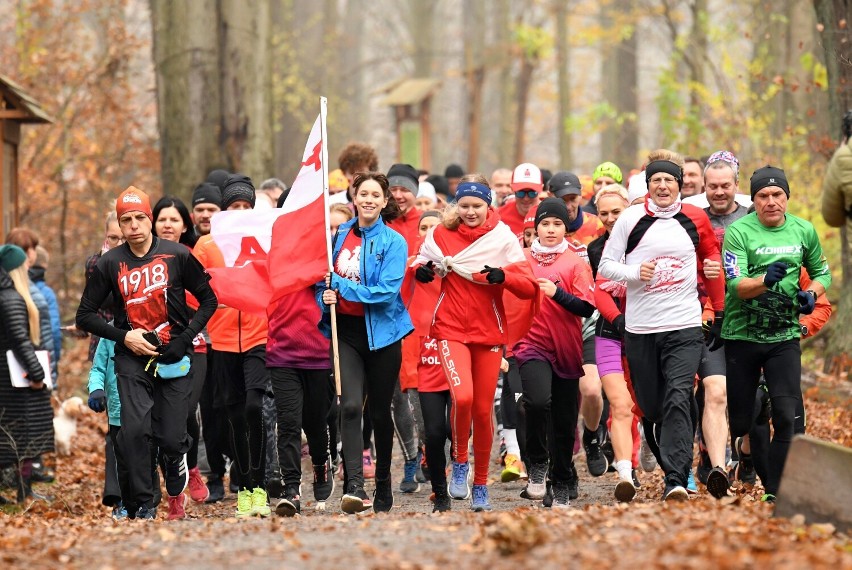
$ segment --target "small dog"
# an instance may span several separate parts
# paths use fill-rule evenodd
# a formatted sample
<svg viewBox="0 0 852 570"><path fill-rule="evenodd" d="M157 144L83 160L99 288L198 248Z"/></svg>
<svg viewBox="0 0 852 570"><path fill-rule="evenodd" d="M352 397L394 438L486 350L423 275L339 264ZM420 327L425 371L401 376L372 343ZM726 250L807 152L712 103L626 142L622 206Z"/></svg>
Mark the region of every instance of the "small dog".
<svg viewBox="0 0 852 570"><path fill-rule="evenodd" d="M60 455L70 455L72 443L72 439L76 436L77 430L77 418L81 416L85 412L86 408L81 398L76 396L66 399L61 405L57 414L53 419L55 434L55 446L56 452Z"/></svg>

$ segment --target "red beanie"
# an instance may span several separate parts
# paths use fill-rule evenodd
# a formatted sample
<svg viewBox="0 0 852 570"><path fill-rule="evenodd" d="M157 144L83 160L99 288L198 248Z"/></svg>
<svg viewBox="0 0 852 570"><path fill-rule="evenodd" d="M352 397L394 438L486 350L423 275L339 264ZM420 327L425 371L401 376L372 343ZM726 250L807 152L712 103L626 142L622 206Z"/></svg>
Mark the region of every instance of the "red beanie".
<svg viewBox="0 0 852 570"><path fill-rule="evenodd" d="M140 211L147 215L153 223L153 216L148 195L134 186L129 186L126 190L121 193L118 198L116 204L116 213L119 220L124 213L132 211Z"/></svg>

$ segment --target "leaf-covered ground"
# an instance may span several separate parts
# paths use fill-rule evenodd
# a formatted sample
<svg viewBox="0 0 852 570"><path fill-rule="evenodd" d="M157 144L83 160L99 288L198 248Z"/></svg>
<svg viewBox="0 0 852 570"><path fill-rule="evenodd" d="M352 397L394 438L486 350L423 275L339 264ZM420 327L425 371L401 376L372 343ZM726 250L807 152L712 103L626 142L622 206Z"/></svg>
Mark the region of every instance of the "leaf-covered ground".
<svg viewBox="0 0 852 570"><path fill-rule="evenodd" d="M88 414L81 421L72 456L56 458L57 482L36 487L54 497L51 502L38 501L0 511L0 568L78 568L93 569L229 567L272 568L292 567L399 568L483 567L596 568L633 566L645 568L852 568L852 542L829 525L807 525L801 520L773 519L770 506L758 501L762 489L735 489L735 496L720 503L703 491L686 504L665 505L660 502L660 473L641 474L643 486L631 505L617 505L612 497L614 474L595 479L588 477L581 453L577 460L581 476L580 497L573 509L562 512L539 508L518 497L522 483L491 484L494 513L473 514L462 501L455 502L452 513L432 516L426 486L413 496L396 493L397 507L388 515L346 516L339 513L339 485L325 512L314 511L310 484L303 485L303 516L292 519L236 520L232 515L235 505L233 494L217 505L189 505L187 520L169 523L163 511L156 522L113 522L100 502L103 466L102 452L106 421L102 415ZM846 445L852 445L852 415L849 400L808 391L808 433ZM63 397L82 389L86 368L79 359L65 366Z"/></svg>

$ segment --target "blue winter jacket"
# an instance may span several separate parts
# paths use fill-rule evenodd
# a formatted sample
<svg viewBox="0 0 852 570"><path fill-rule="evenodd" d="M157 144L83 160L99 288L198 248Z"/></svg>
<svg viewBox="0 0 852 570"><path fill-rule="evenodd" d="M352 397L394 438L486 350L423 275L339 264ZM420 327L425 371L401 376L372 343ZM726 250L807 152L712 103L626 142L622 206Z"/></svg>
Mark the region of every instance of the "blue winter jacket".
<svg viewBox="0 0 852 570"><path fill-rule="evenodd" d="M370 350L379 350L403 338L413 330L412 322L402 300L400 292L406 268L407 254L407 245L402 235L389 228L380 217L372 226L360 229L362 236L362 245L360 257L360 284L332 273L332 289L338 290L340 296L349 301L363 303ZM329 307L322 302L322 293L325 289L324 281L317 284L315 293L318 304L323 312L319 327L326 338L331 336ZM357 217L339 226L334 239L333 258L335 262L349 233L358 222Z"/></svg>

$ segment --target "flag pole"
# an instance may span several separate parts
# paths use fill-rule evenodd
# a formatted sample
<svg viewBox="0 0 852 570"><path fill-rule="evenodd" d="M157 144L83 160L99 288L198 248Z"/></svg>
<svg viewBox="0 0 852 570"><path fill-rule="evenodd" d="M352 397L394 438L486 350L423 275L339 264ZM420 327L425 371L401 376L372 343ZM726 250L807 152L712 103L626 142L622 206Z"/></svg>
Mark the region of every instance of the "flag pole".
<svg viewBox="0 0 852 570"><path fill-rule="evenodd" d="M320 97L320 113L321 135L321 157L323 185L325 228L328 268L329 273L333 273L333 262L329 213L328 153L326 120L327 114L327 101L326 97ZM336 314L336 305L330 305L332 361L337 397L341 396L341 383Z"/></svg>

